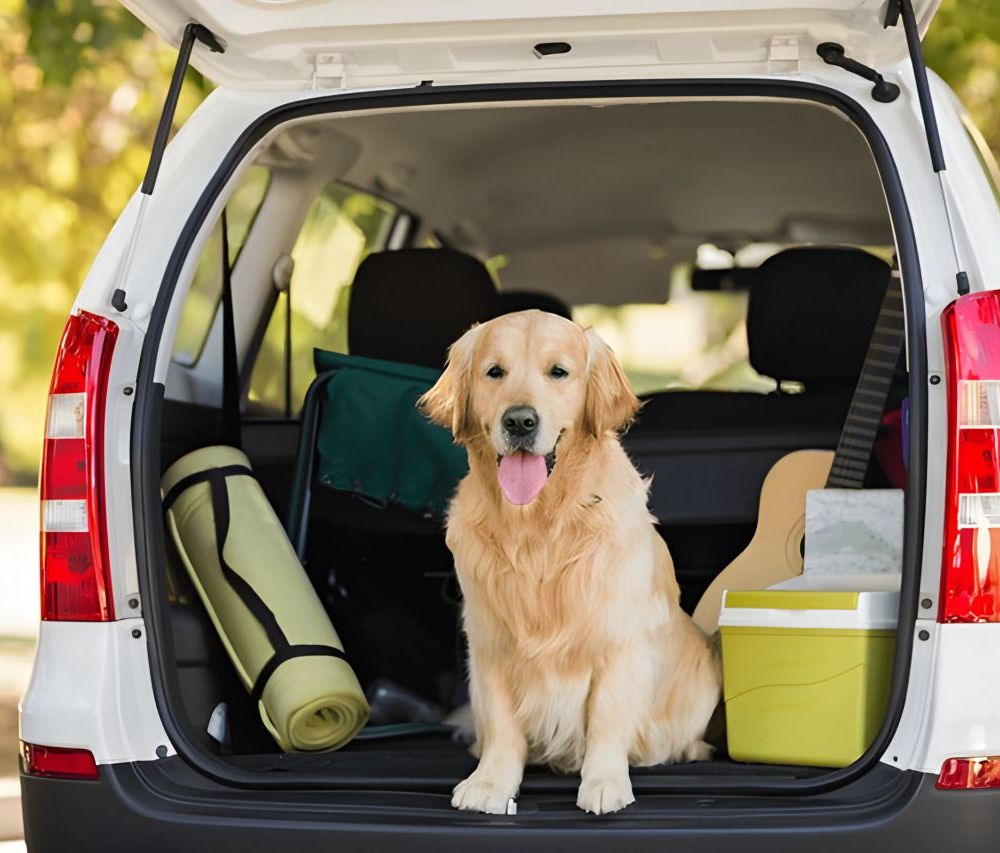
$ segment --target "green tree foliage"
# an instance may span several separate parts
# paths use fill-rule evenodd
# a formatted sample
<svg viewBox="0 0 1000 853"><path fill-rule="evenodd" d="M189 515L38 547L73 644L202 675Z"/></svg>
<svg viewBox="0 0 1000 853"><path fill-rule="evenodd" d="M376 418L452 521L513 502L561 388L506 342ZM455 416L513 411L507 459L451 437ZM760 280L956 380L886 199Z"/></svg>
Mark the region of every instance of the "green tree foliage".
<svg viewBox="0 0 1000 853"><path fill-rule="evenodd" d="M986 138L995 154L1000 154L1000 3L995 0L942 0L940 8L925 39L924 50L928 64L951 85Z"/></svg>
<svg viewBox="0 0 1000 853"><path fill-rule="evenodd" d="M49 84L69 87L80 69L93 69L103 61L107 52L115 50L121 43L142 38L144 31L143 24L117 6L93 3L89 0L27 0L24 12L28 35L27 50L35 59Z"/></svg>
<svg viewBox="0 0 1000 853"><path fill-rule="evenodd" d="M54 347L77 289L111 225L140 181L175 54L112 0L0 0L0 306L0 484L35 480L46 392ZM1000 149L1000 3L995 0L944 0L925 44L929 63L954 87L996 151ZM194 74L189 74L178 110L180 122L192 111L209 87Z"/></svg>
<svg viewBox="0 0 1000 853"><path fill-rule="evenodd" d="M105 236L140 181L175 54L115 3L92 0L0 0L0 273L0 472L0 484L35 480L47 388L53 352L75 294ZM183 119L204 96L204 85L193 77L186 85L178 112Z"/></svg>

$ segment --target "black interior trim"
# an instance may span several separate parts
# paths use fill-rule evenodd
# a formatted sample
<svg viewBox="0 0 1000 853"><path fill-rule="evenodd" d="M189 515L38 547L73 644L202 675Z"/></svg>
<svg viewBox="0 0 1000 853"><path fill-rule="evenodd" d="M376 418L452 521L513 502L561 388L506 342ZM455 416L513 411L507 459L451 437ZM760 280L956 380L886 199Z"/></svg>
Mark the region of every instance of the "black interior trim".
<svg viewBox="0 0 1000 853"><path fill-rule="evenodd" d="M888 144L864 106L840 92L808 82L717 80L568 82L426 87L370 93L338 93L278 107L259 117L241 134L202 193L182 231L168 263L151 314L140 358L131 439L133 505L139 581L143 598L154 696L167 735L183 759L219 782L251 788L302 787L317 788L342 787L345 781L314 773L290 772L277 777L241 770L200 748L177 722L172 708L180 707L170 646L163 566L165 541L158 485L160 472L159 421L165 387L155 380L155 367L166 317L182 267L194 241L216 199L254 144L273 128L291 119L364 108L401 108L440 104L552 99L650 97L769 97L812 101L836 108L860 127L872 150L889 204L906 296L911 411L909 485L906 493L904 559L896 656L892 676L889 710L876 739L862 757L852 765L811 779L758 779L752 775L679 788L686 792L763 795L814 794L830 791L860 778L874 768L887 748L901 718L907 687L919 588L919 569L922 555L926 482L927 412L925 318L919 258L903 187Z"/></svg>

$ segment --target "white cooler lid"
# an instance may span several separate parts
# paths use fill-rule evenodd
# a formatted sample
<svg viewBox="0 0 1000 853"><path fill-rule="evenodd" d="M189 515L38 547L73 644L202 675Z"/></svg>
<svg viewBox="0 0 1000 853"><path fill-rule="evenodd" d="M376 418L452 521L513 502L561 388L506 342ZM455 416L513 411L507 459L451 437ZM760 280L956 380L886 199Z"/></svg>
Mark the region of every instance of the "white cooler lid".
<svg viewBox="0 0 1000 853"><path fill-rule="evenodd" d="M719 627L745 627L849 629L893 629L897 626L900 576L883 574L857 575L811 575L805 574L763 590L728 590L724 592Z"/></svg>

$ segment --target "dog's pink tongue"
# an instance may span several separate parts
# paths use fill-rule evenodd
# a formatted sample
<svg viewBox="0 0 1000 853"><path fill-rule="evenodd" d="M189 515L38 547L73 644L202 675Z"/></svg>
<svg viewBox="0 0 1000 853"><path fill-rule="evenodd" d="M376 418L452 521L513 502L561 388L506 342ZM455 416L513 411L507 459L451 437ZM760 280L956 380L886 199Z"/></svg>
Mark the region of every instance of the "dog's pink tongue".
<svg viewBox="0 0 1000 853"><path fill-rule="evenodd" d="M507 500L516 505L525 505L534 500L544 486L548 475L544 456L525 454L515 454L502 457L498 467L498 478L500 487Z"/></svg>

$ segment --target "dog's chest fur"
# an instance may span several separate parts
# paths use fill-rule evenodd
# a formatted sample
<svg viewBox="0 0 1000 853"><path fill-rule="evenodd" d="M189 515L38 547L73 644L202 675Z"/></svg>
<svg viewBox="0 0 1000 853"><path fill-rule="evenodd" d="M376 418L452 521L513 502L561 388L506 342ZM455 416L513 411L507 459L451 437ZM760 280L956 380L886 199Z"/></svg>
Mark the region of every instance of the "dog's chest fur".
<svg viewBox="0 0 1000 853"><path fill-rule="evenodd" d="M489 525L476 524L468 526L456 519L449 528L449 544L455 554L458 573L466 601L465 620L472 641L493 652L513 653L521 660L541 659L565 672L592 665L600 654L620 633L629 631L631 622L622 611L635 591L637 577L624 578L618 538L606 536L607 527L614 522L600 505L578 509L540 525L511 526L499 537ZM634 556L628 563L630 574L636 575Z"/></svg>
<svg viewBox="0 0 1000 853"><path fill-rule="evenodd" d="M464 618L474 664L503 670L520 725L528 740L530 759L566 771L578 770L584 752L586 707L593 676L608 652L633 634L652 627L637 623L637 613L649 611L649 600L654 594L652 558L636 558L648 550L648 534L638 529L633 537L608 536L608 526L618 523L602 506L594 505L549 522L542 534L527 526L497 538L487 524L466 525L454 517L448 533L465 599ZM623 541L628 543L629 559L621 550Z"/></svg>

